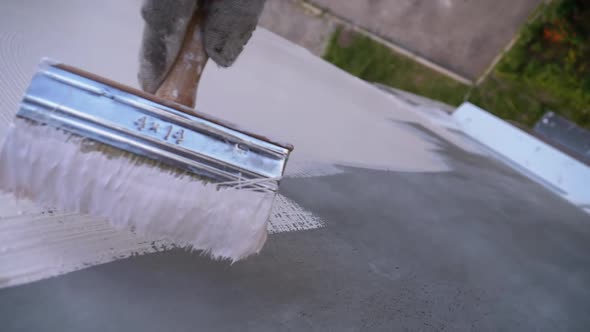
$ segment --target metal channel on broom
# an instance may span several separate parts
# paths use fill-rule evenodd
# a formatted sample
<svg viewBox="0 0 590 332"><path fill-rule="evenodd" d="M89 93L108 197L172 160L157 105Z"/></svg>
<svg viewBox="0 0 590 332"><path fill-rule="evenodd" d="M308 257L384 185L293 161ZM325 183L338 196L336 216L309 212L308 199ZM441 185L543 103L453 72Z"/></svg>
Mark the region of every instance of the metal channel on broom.
<svg viewBox="0 0 590 332"><path fill-rule="evenodd" d="M45 124L85 137L189 171L220 185L267 191L276 191L290 151L285 148L245 134L202 118L187 114L166 106L105 84L50 65L42 65L26 91L17 116Z"/></svg>

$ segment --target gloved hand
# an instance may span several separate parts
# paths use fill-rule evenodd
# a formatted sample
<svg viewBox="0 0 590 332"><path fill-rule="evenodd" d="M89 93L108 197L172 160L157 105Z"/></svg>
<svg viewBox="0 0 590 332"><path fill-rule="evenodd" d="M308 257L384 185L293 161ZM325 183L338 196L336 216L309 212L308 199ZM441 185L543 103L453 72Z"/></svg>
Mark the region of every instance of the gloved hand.
<svg viewBox="0 0 590 332"><path fill-rule="evenodd" d="M162 82L177 56L185 36L188 24L196 10L201 6L204 13L201 29L205 50L208 56L221 66L226 67L232 65L252 35L264 6L265 0L144 0L141 13L145 23L140 58L139 82L143 90L151 93L155 92Z"/></svg>

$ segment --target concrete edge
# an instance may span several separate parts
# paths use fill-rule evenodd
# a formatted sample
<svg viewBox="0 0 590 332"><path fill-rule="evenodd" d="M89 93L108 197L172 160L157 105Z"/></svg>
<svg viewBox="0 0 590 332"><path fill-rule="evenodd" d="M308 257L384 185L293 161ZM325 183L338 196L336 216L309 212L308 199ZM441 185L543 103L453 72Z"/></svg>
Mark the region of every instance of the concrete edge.
<svg viewBox="0 0 590 332"><path fill-rule="evenodd" d="M378 83L371 83L378 88L403 100L407 103L413 106L429 106L440 110L445 113L450 115L455 111L456 107L437 100L432 99L390 86L384 84Z"/></svg>
<svg viewBox="0 0 590 332"><path fill-rule="evenodd" d="M590 214L590 188L587 184L587 179L590 179L590 167L563 152L503 120L470 103L466 102L461 105L451 116L455 119L463 132L507 160L510 165L534 180L546 186L586 212Z"/></svg>

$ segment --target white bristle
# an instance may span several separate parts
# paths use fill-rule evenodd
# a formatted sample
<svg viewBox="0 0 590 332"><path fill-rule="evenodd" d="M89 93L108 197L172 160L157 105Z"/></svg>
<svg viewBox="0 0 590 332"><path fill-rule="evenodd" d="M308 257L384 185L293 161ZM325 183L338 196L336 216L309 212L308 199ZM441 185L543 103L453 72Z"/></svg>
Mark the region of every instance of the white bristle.
<svg viewBox="0 0 590 332"><path fill-rule="evenodd" d="M275 194L271 192L258 192L228 188L219 190L215 184L207 184L188 175L183 175L148 164L138 164L127 158L122 157L110 158L102 152L81 150L83 139L52 127L37 125L25 120L16 119L9 129L0 153L0 190L7 191L43 204L55 206L59 209L104 217L117 228L131 229L136 233L149 239L164 239L208 253L212 258L236 261L260 251L267 238L267 222Z"/></svg>

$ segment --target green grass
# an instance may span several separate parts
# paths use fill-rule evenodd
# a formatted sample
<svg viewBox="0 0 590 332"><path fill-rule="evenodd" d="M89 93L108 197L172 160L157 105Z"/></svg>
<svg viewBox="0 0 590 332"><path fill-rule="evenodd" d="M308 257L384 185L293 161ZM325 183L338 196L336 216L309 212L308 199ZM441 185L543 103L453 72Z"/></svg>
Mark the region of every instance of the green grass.
<svg viewBox="0 0 590 332"><path fill-rule="evenodd" d="M388 48L367 37L350 32L339 30L334 33L329 42L324 58L328 61L358 77L370 82L380 83L418 94L453 105L460 104L469 87L430 69L406 57L394 53Z"/></svg>
<svg viewBox="0 0 590 332"><path fill-rule="evenodd" d="M473 88L467 100L470 102L506 120L518 123L527 127L532 127L536 122L545 112L545 105L535 98L535 93L523 85L501 77L496 73L492 73L480 86Z"/></svg>
<svg viewBox="0 0 590 332"><path fill-rule="evenodd" d="M455 106L467 100L504 119L530 127L548 110L558 113L586 128L590 128L590 64L589 41L582 43L578 40L560 42L559 48L542 42L544 27L550 22L554 22L556 15L565 12L559 7L577 0L560 0L540 9L541 13L534 21L526 24L517 43L502 59L486 80L476 87L469 87L428 68L404 56L397 53L365 36L348 31L337 30L329 42L324 58L330 62L354 75L370 82L377 82L447 103Z"/></svg>
<svg viewBox="0 0 590 332"><path fill-rule="evenodd" d="M545 110L552 110L566 117L584 127L590 128L590 3L585 0L558 0L542 7L540 13L534 21L528 23L522 28L520 38L511 50L505 55L495 69L494 77L521 90L514 97L531 100L531 110L519 109L515 111L539 115Z"/></svg>

